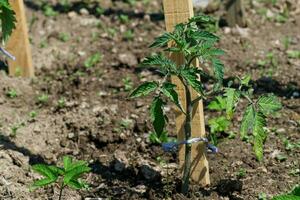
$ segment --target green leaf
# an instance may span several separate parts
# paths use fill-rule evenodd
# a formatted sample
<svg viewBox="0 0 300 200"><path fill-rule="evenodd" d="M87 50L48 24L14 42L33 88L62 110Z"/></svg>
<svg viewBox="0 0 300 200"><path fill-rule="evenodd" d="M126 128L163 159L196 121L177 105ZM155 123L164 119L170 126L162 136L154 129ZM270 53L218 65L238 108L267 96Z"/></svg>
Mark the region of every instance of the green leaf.
<svg viewBox="0 0 300 200"><path fill-rule="evenodd" d="M247 86L248 86L251 79L251 76L249 75L245 75L247 76L242 77L241 82L242 85Z"/></svg>
<svg viewBox="0 0 300 200"><path fill-rule="evenodd" d="M40 187L42 187L53 183L58 179L52 179L46 178L44 179L43 179L35 181L34 182L31 186L30 189L31 191L36 189Z"/></svg>
<svg viewBox="0 0 300 200"><path fill-rule="evenodd" d="M196 23L201 23L210 24L215 22L215 19L207 15L198 15L196 16L195 16L189 19L189 23L198 22Z"/></svg>
<svg viewBox="0 0 300 200"><path fill-rule="evenodd" d="M2 28L2 35L3 41L7 41L7 40L12 33L13 29L15 29L15 25L16 21L15 14L11 7L10 6L7 0L3 0L0 4L0 17Z"/></svg>
<svg viewBox="0 0 300 200"><path fill-rule="evenodd" d="M215 41L220 40L218 39L220 38L215 35L207 31L195 31L197 32L193 32L191 36L193 38L196 40L205 41Z"/></svg>
<svg viewBox="0 0 300 200"><path fill-rule="evenodd" d="M58 167L54 166L48 166L51 171L57 176L62 175L64 175L64 170Z"/></svg>
<svg viewBox="0 0 300 200"><path fill-rule="evenodd" d="M102 60L103 56L101 53L96 53L94 54L85 60L84 65L86 68L90 68L94 66L99 62Z"/></svg>
<svg viewBox="0 0 300 200"><path fill-rule="evenodd" d="M162 47L166 46L169 41L173 40L173 35L172 37L171 33L165 33L160 36L154 39L156 40L150 45L150 48L157 47Z"/></svg>
<svg viewBox="0 0 300 200"><path fill-rule="evenodd" d="M80 180L70 180L67 185L75 189L80 189L89 187L88 186L88 185Z"/></svg>
<svg viewBox="0 0 300 200"><path fill-rule="evenodd" d="M247 138L247 135L250 130L252 130L254 122L255 114L255 110L252 104L249 104L244 113L240 129L240 135L243 140Z"/></svg>
<svg viewBox="0 0 300 200"><path fill-rule="evenodd" d="M232 88L226 88L225 97L226 95L226 110L227 118L230 119L232 118L236 107L237 102L238 103L240 96L240 94L236 89Z"/></svg>
<svg viewBox="0 0 300 200"><path fill-rule="evenodd" d="M91 168L85 165L81 165L71 170L66 173L63 180L64 182L64 184L69 184L69 182L77 179L77 178L85 173L90 172Z"/></svg>
<svg viewBox="0 0 300 200"><path fill-rule="evenodd" d="M53 172L49 167L49 166L42 164L35 164L37 165L33 165L32 168L34 171L48 178L49 179L53 180L59 178L57 177L59 176L54 173Z"/></svg>
<svg viewBox="0 0 300 200"><path fill-rule="evenodd" d="M160 97L155 97L153 100L153 101L150 108L150 115L151 119L155 132L159 138L162 133L163 133L166 121L165 120L164 112L163 111L163 107L164 103Z"/></svg>
<svg viewBox="0 0 300 200"><path fill-rule="evenodd" d="M221 85L222 84L224 76L224 66L222 62L218 59L212 59L212 63L215 77L218 81Z"/></svg>
<svg viewBox="0 0 300 200"><path fill-rule="evenodd" d="M180 102L179 99L178 95L175 89L176 87L177 86L173 84L168 82L164 82L166 83L163 83L161 90L163 94L167 97L173 102L174 102L177 107L181 110L183 110Z"/></svg>
<svg viewBox="0 0 300 200"><path fill-rule="evenodd" d="M266 125L266 120L264 115L260 112L256 112L255 115L253 128L254 142L254 151L258 160L261 161L262 161L263 157L263 147L265 140L267 136L266 132L265 132L264 128Z"/></svg>
<svg viewBox="0 0 300 200"><path fill-rule="evenodd" d="M272 94L269 94L267 95L262 96L258 99L257 104L258 106L260 111L264 113L264 115L268 115L280 110L282 107L281 103L280 102L276 96Z"/></svg>
<svg viewBox="0 0 300 200"><path fill-rule="evenodd" d="M190 68L184 68L180 73L181 77L185 79L190 86L197 92L202 95L203 95L203 90L202 85L199 79L198 72L199 74L199 69L195 68L196 67L192 67Z"/></svg>
<svg viewBox="0 0 300 200"><path fill-rule="evenodd" d="M225 132L227 130L231 123L226 117L222 116L221 117L213 118L208 121L209 126L210 126L211 133L216 133Z"/></svg>
<svg viewBox="0 0 300 200"><path fill-rule="evenodd" d="M297 196L299 196L300 198L300 185L296 185L292 191L291 194Z"/></svg>
<svg viewBox="0 0 300 200"><path fill-rule="evenodd" d="M166 72L170 71L175 72L176 70L176 64L174 62L163 55L161 54L157 54L145 58L142 63L143 66L155 66L159 67L166 75Z"/></svg>
<svg viewBox="0 0 300 200"><path fill-rule="evenodd" d="M226 99L221 96L217 96L215 100L214 100L209 103L208 108L210 110L214 110L221 111L226 109Z"/></svg>
<svg viewBox="0 0 300 200"><path fill-rule="evenodd" d="M158 87L159 86L157 82L153 81L154 82L146 82L137 87L136 89L132 91L132 92L129 96L130 98L134 98L148 95L150 93L156 90Z"/></svg>
<svg viewBox="0 0 300 200"><path fill-rule="evenodd" d="M69 156L64 156L63 159L64 168L65 172L69 171L69 170L72 165L72 158Z"/></svg>
<svg viewBox="0 0 300 200"><path fill-rule="evenodd" d="M279 196L273 197L272 200L300 200L300 197L299 196L291 195L281 195Z"/></svg>

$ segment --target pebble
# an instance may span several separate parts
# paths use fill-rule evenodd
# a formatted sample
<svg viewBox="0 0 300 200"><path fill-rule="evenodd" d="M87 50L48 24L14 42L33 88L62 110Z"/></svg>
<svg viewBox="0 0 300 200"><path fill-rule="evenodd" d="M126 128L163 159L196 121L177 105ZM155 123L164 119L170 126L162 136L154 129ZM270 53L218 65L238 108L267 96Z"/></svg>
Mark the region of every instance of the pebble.
<svg viewBox="0 0 300 200"><path fill-rule="evenodd" d="M119 172L121 172L125 170L129 165L129 162L126 156L126 152L120 150L116 150L114 153L114 169Z"/></svg>
<svg viewBox="0 0 300 200"><path fill-rule="evenodd" d="M127 53L123 53L118 55L118 60L123 64L129 66L136 66L138 63L137 59L135 55L129 52Z"/></svg>
<svg viewBox="0 0 300 200"><path fill-rule="evenodd" d="M85 8L81 8L80 11L79 11L81 15L89 15L89 11Z"/></svg>
<svg viewBox="0 0 300 200"><path fill-rule="evenodd" d="M68 13L68 17L71 19L75 18L77 15L78 14L74 11L72 11Z"/></svg>
<svg viewBox="0 0 300 200"><path fill-rule="evenodd" d="M72 132L68 134L68 138L71 139L75 137L75 134Z"/></svg>

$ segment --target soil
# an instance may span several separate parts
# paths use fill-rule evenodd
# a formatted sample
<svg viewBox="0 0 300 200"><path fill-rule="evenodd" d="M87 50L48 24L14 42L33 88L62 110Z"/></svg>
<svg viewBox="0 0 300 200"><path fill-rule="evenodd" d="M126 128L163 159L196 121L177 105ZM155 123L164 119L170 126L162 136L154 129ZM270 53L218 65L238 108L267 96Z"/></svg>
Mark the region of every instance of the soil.
<svg viewBox="0 0 300 200"><path fill-rule="evenodd" d="M210 169L211 185L204 188L192 183L189 195L185 197L179 193L180 177L177 162L177 154L165 154L159 145L150 144L148 137L151 127L148 113L150 98L129 101L123 78L131 79L134 86L143 81L161 77L151 70L139 68L138 63L152 50L147 48L153 39L165 30L161 2L157 0L137 2L134 7L122 1L101 1L100 5L104 9L104 13L100 15L95 4L86 4L73 0L68 8L63 7L55 1L49 1L58 15L47 17L37 0L25 1L36 77L31 79L16 77L8 77L3 70L0 74L0 199L57 199L59 190L57 184L30 192L29 187L32 182L41 177L32 171L30 166L37 163L61 164L62 155L70 155L75 158L88 161L93 171L85 177L90 186L89 191L73 191L67 188L64 193L64 199L83 199L87 197L96 197L106 199L200 199L214 200L225 199L253 200L264 194L270 197L290 190L295 184L300 183L300 134L300 59L288 57L288 50L299 50L300 34L299 30L300 22L299 2L279 1L276 5L258 3L250 4L246 2L247 28L239 28L219 27L217 34L221 36L220 47L226 51L226 55L222 58L226 67L226 78L244 74L251 74L256 95L264 93L275 93L280 99L284 107L280 113L268 121L268 130L269 136L265 144L264 161L260 163L256 161L251 144L241 141L237 136L234 140L220 134L219 145L220 153L208 156ZM84 66L85 59L96 53L102 53L103 59L93 67L88 68ZM277 22L272 16L282 12L284 5L289 5L289 16L284 23ZM237 134L241 118L241 108L239 108L230 130ZM175 136L171 105L167 111L170 116L170 134ZM205 108L205 121L218 114ZM283 138L287 138L296 147L289 149L285 146ZM222 7L210 15L221 17L224 12ZM13 89L17 91L17 97L11 98L6 94ZM129 21L121 22L119 18L121 14L129 15ZM48 95L49 100L42 102L37 99L44 94ZM269 19L260 13L261 7L266 8ZM129 29L134 33L133 37L124 35ZM32 110L38 114L35 118L29 117ZM273 55L273 60L265 58L271 51ZM288 45L284 45L285 38L290 38ZM64 99L64 106L58 106L61 99ZM62 32L69 35L63 40ZM263 66L258 60L267 61ZM17 131L12 130L17 126Z"/></svg>

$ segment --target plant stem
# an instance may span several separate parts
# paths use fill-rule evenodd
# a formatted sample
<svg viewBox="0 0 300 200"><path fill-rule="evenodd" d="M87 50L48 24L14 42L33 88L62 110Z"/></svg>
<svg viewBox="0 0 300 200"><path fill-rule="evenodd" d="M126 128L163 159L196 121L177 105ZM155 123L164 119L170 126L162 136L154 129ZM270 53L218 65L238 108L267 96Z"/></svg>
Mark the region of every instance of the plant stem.
<svg viewBox="0 0 300 200"><path fill-rule="evenodd" d="M185 136L185 140L189 140L191 137L191 130L192 112L193 108L192 101L191 92L187 84L185 82L184 84L185 88L186 100L186 114L184 128ZM191 144L186 144L185 147L185 154L184 171L183 175L181 192L185 195L188 193L189 187L189 183L191 164Z"/></svg>
<svg viewBox="0 0 300 200"><path fill-rule="evenodd" d="M62 199L62 194L64 187L64 183L62 183L60 188L59 199L60 200Z"/></svg>

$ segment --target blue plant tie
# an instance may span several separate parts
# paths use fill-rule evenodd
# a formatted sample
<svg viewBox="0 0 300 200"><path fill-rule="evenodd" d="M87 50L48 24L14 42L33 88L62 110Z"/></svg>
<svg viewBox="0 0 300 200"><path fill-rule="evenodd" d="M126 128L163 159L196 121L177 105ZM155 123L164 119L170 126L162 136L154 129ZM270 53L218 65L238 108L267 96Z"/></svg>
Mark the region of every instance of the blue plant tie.
<svg viewBox="0 0 300 200"><path fill-rule="evenodd" d="M162 147L165 152L173 152L177 151L180 145L186 144L190 144L200 142L205 142L207 145L207 152L210 153L218 153L218 151L219 151L217 147L209 143L207 138L190 138L192 139L182 141L180 142L170 142L164 143L163 142Z"/></svg>
<svg viewBox="0 0 300 200"><path fill-rule="evenodd" d="M0 48L0 52L1 52L6 56L15 61L16 58L11 54L3 48L1 46Z"/></svg>

